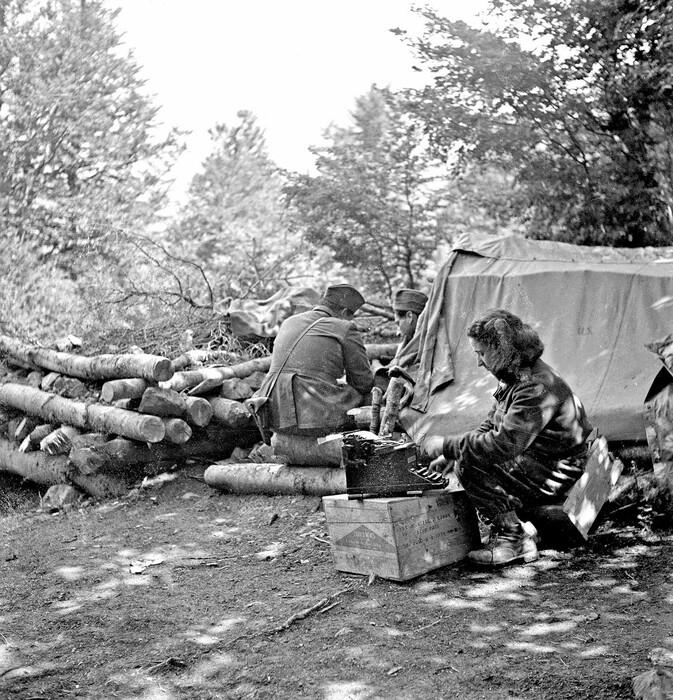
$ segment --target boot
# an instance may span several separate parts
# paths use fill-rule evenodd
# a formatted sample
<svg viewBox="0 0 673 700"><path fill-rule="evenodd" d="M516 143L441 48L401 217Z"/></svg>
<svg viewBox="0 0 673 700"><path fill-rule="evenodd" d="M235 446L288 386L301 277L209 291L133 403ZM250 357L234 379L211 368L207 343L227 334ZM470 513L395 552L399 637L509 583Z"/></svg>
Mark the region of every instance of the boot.
<svg viewBox="0 0 673 700"><path fill-rule="evenodd" d="M483 548L468 553L468 559L472 562L479 565L496 567L519 562L531 562L537 560L539 556L536 543L537 532L532 523L522 523L513 510L496 516L491 529L491 534L488 544Z"/></svg>

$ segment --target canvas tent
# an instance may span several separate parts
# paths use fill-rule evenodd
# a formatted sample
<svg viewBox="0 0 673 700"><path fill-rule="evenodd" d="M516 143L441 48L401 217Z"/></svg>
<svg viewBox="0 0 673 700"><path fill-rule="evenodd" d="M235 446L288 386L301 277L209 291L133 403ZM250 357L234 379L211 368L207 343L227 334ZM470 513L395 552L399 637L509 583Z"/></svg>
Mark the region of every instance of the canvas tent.
<svg viewBox="0 0 673 700"><path fill-rule="evenodd" d="M546 347L543 359L558 370L581 399L593 424L610 440L646 441L643 401L661 365L645 345L673 331L673 248L619 249L580 246L549 241L537 241L517 236L492 237L468 235L459 238L434 283L414 341L418 343L420 366L412 406L400 417L408 433L416 440L423 434L460 433L477 427L490 408L497 381L478 365L465 333L468 325L478 314L490 308L506 308L536 327Z"/></svg>

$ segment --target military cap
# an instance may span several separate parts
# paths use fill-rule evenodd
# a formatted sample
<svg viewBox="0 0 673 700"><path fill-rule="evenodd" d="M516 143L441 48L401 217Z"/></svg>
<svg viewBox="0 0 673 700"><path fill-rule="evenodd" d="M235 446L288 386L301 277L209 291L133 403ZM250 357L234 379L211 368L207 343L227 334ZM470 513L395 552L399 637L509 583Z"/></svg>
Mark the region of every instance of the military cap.
<svg viewBox="0 0 673 700"><path fill-rule="evenodd" d="M402 312L411 311L419 315L422 312L428 300L428 296L422 292L412 289L400 289L395 292L393 303L393 310Z"/></svg>
<svg viewBox="0 0 673 700"><path fill-rule="evenodd" d="M354 313L365 303L365 299L359 291L352 286L347 284L338 284L327 287L323 298L330 303L349 310Z"/></svg>

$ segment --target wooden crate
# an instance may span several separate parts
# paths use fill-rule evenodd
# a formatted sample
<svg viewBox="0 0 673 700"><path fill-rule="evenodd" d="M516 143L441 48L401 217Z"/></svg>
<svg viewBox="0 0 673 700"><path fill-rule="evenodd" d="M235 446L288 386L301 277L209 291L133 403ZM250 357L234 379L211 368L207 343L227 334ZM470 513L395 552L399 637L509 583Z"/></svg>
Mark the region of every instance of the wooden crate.
<svg viewBox="0 0 673 700"><path fill-rule="evenodd" d="M413 496L349 500L346 494L323 497L335 568L340 571L368 575L373 573L382 578L398 581L405 581L464 558L469 551L479 546L479 537L476 513L464 491L456 490Z"/></svg>

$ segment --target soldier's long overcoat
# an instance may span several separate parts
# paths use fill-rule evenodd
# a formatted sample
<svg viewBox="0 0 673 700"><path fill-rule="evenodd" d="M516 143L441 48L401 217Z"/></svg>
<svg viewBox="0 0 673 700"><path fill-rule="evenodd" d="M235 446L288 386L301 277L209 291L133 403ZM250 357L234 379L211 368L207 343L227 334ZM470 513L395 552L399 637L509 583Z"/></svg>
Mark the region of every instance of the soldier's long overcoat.
<svg viewBox="0 0 673 700"><path fill-rule="evenodd" d="M303 432L326 433L339 430L345 423L348 410L360 405L373 386L373 376L361 336L354 323L333 316L328 307L320 305L309 311L290 317L284 321L275 340L271 367L257 395L268 396L272 430L276 432ZM318 318L318 323L307 332L292 349L297 338ZM345 375L345 383L337 382ZM283 361L289 352L289 357L283 366Z"/></svg>

